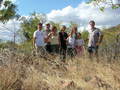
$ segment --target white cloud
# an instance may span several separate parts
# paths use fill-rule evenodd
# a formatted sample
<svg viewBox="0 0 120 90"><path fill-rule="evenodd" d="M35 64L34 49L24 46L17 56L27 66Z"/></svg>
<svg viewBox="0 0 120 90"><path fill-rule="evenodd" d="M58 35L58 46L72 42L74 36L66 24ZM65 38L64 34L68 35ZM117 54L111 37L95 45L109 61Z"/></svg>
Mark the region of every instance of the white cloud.
<svg viewBox="0 0 120 90"><path fill-rule="evenodd" d="M8 0L10 1L14 2L13 3L17 1L18 0ZM6 0L4 0L4 1L5 1Z"/></svg>
<svg viewBox="0 0 120 90"><path fill-rule="evenodd" d="M109 26L113 26L119 24L120 24L120 8L115 10L111 9L111 7L107 6L104 12L100 11L99 8L100 7L95 7L95 6L91 4L82 3L80 4L75 8L74 8L70 6L68 6L64 8L61 10L53 10L49 13L47 14L48 18L48 20L58 22L62 22L67 23L72 22L70 21L77 23L78 25L79 23L81 27L86 27L89 21L92 20L96 21L96 24L99 26L104 26L108 27Z"/></svg>
<svg viewBox="0 0 120 90"><path fill-rule="evenodd" d="M7 40L9 40L13 41L14 35L14 31L16 36L16 41L19 37L20 36L16 33L19 29L20 25L20 21L12 20L8 21L6 24L0 23L0 39Z"/></svg>

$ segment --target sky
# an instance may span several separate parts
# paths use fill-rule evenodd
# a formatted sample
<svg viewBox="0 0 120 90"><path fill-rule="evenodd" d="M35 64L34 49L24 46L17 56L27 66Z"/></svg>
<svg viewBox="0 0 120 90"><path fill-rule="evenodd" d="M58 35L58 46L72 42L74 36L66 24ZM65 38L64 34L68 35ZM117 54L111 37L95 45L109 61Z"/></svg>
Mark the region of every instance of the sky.
<svg viewBox="0 0 120 90"><path fill-rule="evenodd" d="M75 7L79 5L79 3L83 2L84 1L86 0L20 0L15 2L18 6L19 13L23 15L27 15L35 11L41 13L45 13L45 14L50 12L55 9L58 10L56 9L61 9L69 5L73 7Z"/></svg>
<svg viewBox="0 0 120 90"><path fill-rule="evenodd" d="M104 12L100 11L98 6L94 6L93 4L86 4L87 1L85 0L12 0L12 2L16 4L18 9L18 13L22 16L29 16L32 12L43 13L47 15L49 21L60 22L61 22L65 25L72 21L73 22L79 25L79 27L78 27L80 31L85 30L83 29L88 29L88 23L90 20L94 20L96 22L96 26L100 28L106 27L110 27L115 26L119 24L120 24L120 8L113 10L112 8L107 5L103 3L100 3L100 6L105 6L105 10ZM14 29L18 30L21 22L17 21L10 20L9 22L4 25L1 22L0 25L0 39L9 40L13 40L13 34ZM15 23L15 27L14 28L13 22ZM6 27L3 27L4 26ZM7 28L9 29L6 29Z"/></svg>

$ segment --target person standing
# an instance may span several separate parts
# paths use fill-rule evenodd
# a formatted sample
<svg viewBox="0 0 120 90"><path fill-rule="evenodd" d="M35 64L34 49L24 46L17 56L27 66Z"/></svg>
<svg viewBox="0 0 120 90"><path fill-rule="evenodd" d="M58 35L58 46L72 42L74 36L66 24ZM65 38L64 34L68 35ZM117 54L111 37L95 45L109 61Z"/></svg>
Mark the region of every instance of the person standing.
<svg viewBox="0 0 120 90"><path fill-rule="evenodd" d="M48 53L51 53L52 52L51 48L51 44L50 39L47 39L46 42L45 48ZM51 31L50 28L50 24L48 23L46 25L46 29L45 31L46 39Z"/></svg>
<svg viewBox="0 0 120 90"><path fill-rule="evenodd" d="M65 62L66 57L67 43L68 34L65 32L66 28L67 27L63 25L60 32L59 33L59 39L60 53L60 58Z"/></svg>
<svg viewBox="0 0 120 90"><path fill-rule="evenodd" d="M81 35L81 33L78 33L77 36L76 44L75 49L76 47L77 56L83 56L84 48L84 41Z"/></svg>
<svg viewBox="0 0 120 90"><path fill-rule="evenodd" d="M74 34L73 29L72 29L67 39L67 55L70 56L71 59L74 55L75 57L75 37L72 35Z"/></svg>
<svg viewBox="0 0 120 90"><path fill-rule="evenodd" d="M39 23L38 25L38 29L34 32L33 37L33 45L37 52L37 54L43 55L44 53L45 55L45 35L42 29L42 23Z"/></svg>
<svg viewBox="0 0 120 90"><path fill-rule="evenodd" d="M51 50L53 54L58 54L59 52L59 39L57 38L59 38L57 30L57 27L55 26L53 26L51 30L51 33L48 34L48 39L50 40L51 44Z"/></svg>
<svg viewBox="0 0 120 90"><path fill-rule="evenodd" d="M98 58L98 49L103 39L103 35L101 31L99 30L101 29L96 28L95 25L95 21L91 21L89 22L90 28L89 34L88 41L89 39L88 44L88 50L90 58L92 58L93 54L94 55Z"/></svg>

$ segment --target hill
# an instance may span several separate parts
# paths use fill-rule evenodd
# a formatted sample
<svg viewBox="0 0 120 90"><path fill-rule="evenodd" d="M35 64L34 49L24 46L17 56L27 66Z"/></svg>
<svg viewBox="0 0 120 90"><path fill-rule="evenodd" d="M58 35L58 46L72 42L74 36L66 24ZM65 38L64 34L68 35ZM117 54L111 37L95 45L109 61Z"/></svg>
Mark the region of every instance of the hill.
<svg viewBox="0 0 120 90"><path fill-rule="evenodd" d="M92 60L88 58L87 52L85 50L85 55L81 57L76 57L72 59L67 58L66 63L62 63L60 60L58 55L54 55L38 56L34 54L35 53L30 51L33 50L27 47L30 45L30 42L25 45L22 46L16 45L16 48L10 48L14 45L9 43L7 43L6 47L0 49L0 90L120 90L120 42L116 42L116 36L120 31L120 25L116 26L109 29L106 29L103 31L104 35L104 39L99 51L100 55L99 58L99 62L97 62L96 58L93 58Z"/></svg>

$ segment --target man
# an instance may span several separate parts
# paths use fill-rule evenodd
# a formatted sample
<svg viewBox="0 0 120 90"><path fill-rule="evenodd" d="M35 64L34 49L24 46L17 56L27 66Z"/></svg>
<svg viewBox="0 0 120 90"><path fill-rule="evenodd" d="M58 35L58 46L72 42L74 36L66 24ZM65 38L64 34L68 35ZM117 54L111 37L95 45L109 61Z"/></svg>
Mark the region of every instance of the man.
<svg viewBox="0 0 120 90"><path fill-rule="evenodd" d="M63 61L64 62L65 62L66 54L67 46L67 42L68 34L64 31L66 30L66 26L62 26L61 31L59 33L59 39L60 53L61 57L60 57Z"/></svg>
<svg viewBox="0 0 120 90"><path fill-rule="evenodd" d="M94 54L97 58L98 56L98 50L99 46L101 43L103 38L103 34L101 33L100 29L96 28L95 26L95 22L94 21L90 21L89 23L90 27L89 35L88 40L89 38L88 46L88 50L90 58L92 58L92 57Z"/></svg>
<svg viewBox="0 0 120 90"><path fill-rule="evenodd" d="M35 31L33 35L33 45L35 49L36 47L37 53L38 55L38 53L43 55L44 53L45 55L45 48L44 50L45 42L45 35L42 29L42 23L39 23L38 26L38 30Z"/></svg>
<svg viewBox="0 0 120 90"><path fill-rule="evenodd" d="M46 41L46 46L45 47L47 52L50 53L52 52L51 48L51 44L50 39L48 39ZM45 33L46 37L47 38L49 33L51 32L50 28L50 24L48 22L46 25L46 29Z"/></svg>

